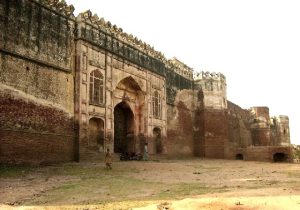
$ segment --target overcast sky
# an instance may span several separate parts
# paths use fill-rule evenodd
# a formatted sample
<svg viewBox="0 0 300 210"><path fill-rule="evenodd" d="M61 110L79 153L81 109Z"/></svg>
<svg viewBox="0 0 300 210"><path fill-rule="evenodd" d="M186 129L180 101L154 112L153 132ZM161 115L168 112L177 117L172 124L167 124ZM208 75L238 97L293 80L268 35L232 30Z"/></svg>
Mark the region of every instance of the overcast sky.
<svg viewBox="0 0 300 210"><path fill-rule="evenodd" d="M299 113L300 104L297 91L300 90L298 86L298 77L300 66L300 1L295 0L159 0L67 0L67 3L75 5L75 15L88 9L121 28L126 32L135 36L162 52L168 58L176 57L197 71L221 72L227 77L227 99L246 109L255 106L269 106L271 116L280 115L289 115L290 121L291 143L300 144Z"/></svg>

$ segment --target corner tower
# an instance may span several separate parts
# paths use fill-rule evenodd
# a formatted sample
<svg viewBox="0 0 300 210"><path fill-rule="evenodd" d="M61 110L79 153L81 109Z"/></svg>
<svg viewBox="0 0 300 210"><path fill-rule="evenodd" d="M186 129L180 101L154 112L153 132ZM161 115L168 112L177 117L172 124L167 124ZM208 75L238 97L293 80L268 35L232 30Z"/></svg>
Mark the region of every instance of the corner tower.
<svg viewBox="0 0 300 210"><path fill-rule="evenodd" d="M227 91L226 79L224 75L220 73L211 72L199 72L194 75L195 83L195 89L199 91L200 90L202 90L203 94L203 104L206 109L218 109L218 110L227 108Z"/></svg>
<svg viewBox="0 0 300 210"><path fill-rule="evenodd" d="M195 155L204 157L213 158L224 158L224 152L225 144L228 140L228 126L226 126L228 122L227 115L227 108L226 79L224 75L220 73L201 72L194 75L194 87L197 104L195 115L195 136L194 140L195 150Z"/></svg>
<svg viewBox="0 0 300 210"><path fill-rule="evenodd" d="M290 137L289 120L288 116L282 115L280 115L276 117L272 117L271 126L272 132L275 137L273 141L274 145L279 146L289 146L290 144Z"/></svg>

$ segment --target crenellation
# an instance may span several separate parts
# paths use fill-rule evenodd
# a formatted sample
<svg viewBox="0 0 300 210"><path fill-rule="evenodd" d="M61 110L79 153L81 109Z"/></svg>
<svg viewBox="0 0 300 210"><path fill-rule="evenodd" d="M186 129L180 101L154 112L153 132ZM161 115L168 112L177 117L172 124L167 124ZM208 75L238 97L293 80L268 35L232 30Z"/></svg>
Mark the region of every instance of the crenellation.
<svg viewBox="0 0 300 210"><path fill-rule="evenodd" d="M203 80L204 79L209 80L207 79L217 80L221 80L225 81L226 79L226 77L221 73L211 72L205 71L207 72L202 71L200 72L195 72L193 76L195 81L199 80Z"/></svg>
<svg viewBox="0 0 300 210"><path fill-rule="evenodd" d="M114 25L109 21L105 21L104 17L99 19L99 18L97 14L92 15L92 11L88 10L78 15L78 20L84 19L87 23L91 24L96 28L121 41L139 50L149 56L151 56L161 61L162 62L166 63L168 61L167 60L162 52L156 51L153 47L139 39L139 38L135 37L131 34L126 34L128 33L123 32L123 29L118 27L119 26Z"/></svg>
<svg viewBox="0 0 300 210"><path fill-rule="evenodd" d="M182 62L175 57L173 57L173 58L165 62L166 68L170 68L169 69L174 71L178 74L188 79L193 79L193 69Z"/></svg>
<svg viewBox="0 0 300 210"><path fill-rule="evenodd" d="M52 10L53 11L59 12L62 15L64 15L70 18L74 18L75 17L73 13L75 9L73 5L69 5L64 1L66 0L32 0Z"/></svg>
<svg viewBox="0 0 300 210"><path fill-rule="evenodd" d="M0 0L0 97L0 144L5 152L0 154L0 163L40 163L89 159L89 154L100 155L107 148L116 153L133 152L142 153L147 141L150 154L164 154L177 157L194 155L204 157L233 159L238 154L244 156L246 160L275 160L273 154L282 153L290 158L289 148L290 142L289 117L282 115L270 118L268 107L253 107L245 110L227 100L227 89L226 78L222 73L210 72L196 72L186 64L175 57L167 60L163 54L133 35L123 31L123 29L88 10L74 17L74 7L63 0ZM47 150L48 145L56 149L55 155ZM23 152L19 146L20 141L27 152ZM40 160L34 154L45 154ZM259 157L255 157L255 152L259 152Z"/></svg>
<svg viewBox="0 0 300 210"><path fill-rule="evenodd" d="M220 73L210 72L199 72L194 74L195 88L197 90L201 89L203 91L204 97L203 102L204 106L208 108L221 109L226 109L227 107L227 90L226 79L224 75Z"/></svg>

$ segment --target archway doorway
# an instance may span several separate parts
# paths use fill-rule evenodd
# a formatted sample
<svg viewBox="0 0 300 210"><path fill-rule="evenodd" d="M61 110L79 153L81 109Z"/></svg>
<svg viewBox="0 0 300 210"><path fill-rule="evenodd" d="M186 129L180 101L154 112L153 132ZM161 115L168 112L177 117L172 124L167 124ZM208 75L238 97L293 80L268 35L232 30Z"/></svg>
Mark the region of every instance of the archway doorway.
<svg viewBox="0 0 300 210"><path fill-rule="evenodd" d="M129 153L135 152L134 130L134 116L129 106L126 102L120 102L114 109L114 152L117 153Z"/></svg>
<svg viewBox="0 0 300 210"><path fill-rule="evenodd" d="M161 129L157 127L156 126L153 130L153 134L154 146L154 148L155 146L154 151L156 151L157 154L161 154L163 150L163 147L161 135Z"/></svg>
<svg viewBox="0 0 300 210"><path fill-rule="evenodd" d="M243 160L244 158L242 154L236 154L236 155L235 159L238 160Z"/></svg>
<svg viewBox="0 0 300 210"><path fill-rule="evenodd" d="M98 118L91 118L89 121L89 125L88 134L89 138L88 143L88 147L89 149L98 150L102 152L103 151L104 143L104 122L102 119Z"/></svg>
<svg viewBox="0 0 300 210"><path fill-rule="evenodd" d="M286 162L288 158L286 154L284 153L275 153L273 156L273 161L276 162Z"/></svg>

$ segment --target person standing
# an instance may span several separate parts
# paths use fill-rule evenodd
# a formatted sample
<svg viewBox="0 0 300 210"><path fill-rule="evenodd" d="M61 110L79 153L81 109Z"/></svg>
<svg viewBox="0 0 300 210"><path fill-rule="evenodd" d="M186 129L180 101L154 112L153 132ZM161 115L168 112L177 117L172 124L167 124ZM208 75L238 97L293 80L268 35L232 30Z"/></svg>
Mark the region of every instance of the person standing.
<svg viewBox="0 0 300 210"><path fill-rule="evenodd" d="M105 157L105 161L106 169L110 169L111 171L112 167L112 156L108 147L107 150Z"/></svg>
<svg viewBox="0 0 300 210"><path fill-rule="evenodd" d="M146 142L144 146L144 151L143 160L146 161L149 159L148 152L148 143Z"/></svg>

